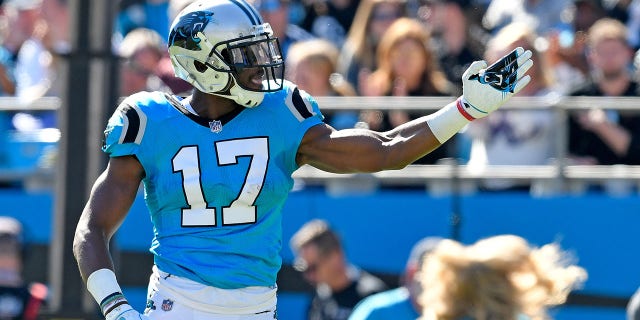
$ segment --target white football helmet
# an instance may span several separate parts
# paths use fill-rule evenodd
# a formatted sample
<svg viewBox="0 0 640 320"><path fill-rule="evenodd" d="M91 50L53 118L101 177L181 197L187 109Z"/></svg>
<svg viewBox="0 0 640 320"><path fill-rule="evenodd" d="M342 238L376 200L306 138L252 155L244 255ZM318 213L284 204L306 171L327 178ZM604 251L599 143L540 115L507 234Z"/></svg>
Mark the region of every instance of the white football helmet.
<svg viewBox="0 0 640 320"><path fill-rule="evenodd" d="M195 88L203 92L222 96L233 100L244 107L254 107L261 103L265 93L280 90L283 85L284 63L279 44L269 24L264 22L254 7L243 0L199 0L188 6L178 14L172 24L168 44L170 57L177 76L192 84ZM262 89L253 89L239 82L237 75L245 68L261 68L263 75Z"/></svg>

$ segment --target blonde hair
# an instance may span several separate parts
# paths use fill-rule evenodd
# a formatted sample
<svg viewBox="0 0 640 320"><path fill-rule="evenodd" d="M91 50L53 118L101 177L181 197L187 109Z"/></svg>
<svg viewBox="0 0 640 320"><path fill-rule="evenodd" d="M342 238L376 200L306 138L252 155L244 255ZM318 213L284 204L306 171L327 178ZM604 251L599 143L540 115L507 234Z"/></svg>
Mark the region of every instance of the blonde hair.
<svg viewBox="0 0 640 320"><path fill-rule="evenodd" d="M163 54L166 47L161 36L156 31L146 28L136 28L128 33L123 39L119 46L119 55L124 58L132 58L137 53L144 49L150 49L157 53L160 58Z"/></svg>
<svg viewBox="0 0 640 320"><path fill-rule="evenodd" d="M334 91L336 95L343 96L355 96L356 92L352 85L341 75L336 72L339 54L338 48L332 43L323 39L312 39L298 42L291 45L287 53L285 72L290 72L296 68L298 64L304 61L308 61L312 65L315 70L322 70L327 76L326 80L330 89ZM288 73L287 77L291 77Z"/></svg>
<svg viewBox="0 0 640 320"><path fill-rule="evenodd" d="M627 30L625 25L619 21L615 19L609 18L602 18L597 21L589 28L588 33L588 44L592 47L606 40L616 40L628 45L627 38Z"/></svg>
<svg viewBox="0 0 640 320"><path fill-rule="evenodd" d="M314 39L310 40L300 41L291 45L287 53L287 59L286 61L287 67L293 67L303 61L308 61L315 66L317 66L327 70L328 75L335 72L338 57L339 53L337 48L329 41L321 39Z"/></svg>
<svg viewBox="0 0 640 320"><path fill-rule="evenodd" d="M481 240L470 246L465 246L453 240L442 240L433 253L427 256L422 268L417 276L423 288L419 300L424 309L422 320L450 320L468 317L478 320L499 319L515 319L522 314L535 320L548 318L547 311L548 307L564 303L570 291L582 284L588 275L583 268L572 264L567 253L562 251L556 243L548 244L538 248L532 246L523 238L513 235L500 235Z"/></svg>

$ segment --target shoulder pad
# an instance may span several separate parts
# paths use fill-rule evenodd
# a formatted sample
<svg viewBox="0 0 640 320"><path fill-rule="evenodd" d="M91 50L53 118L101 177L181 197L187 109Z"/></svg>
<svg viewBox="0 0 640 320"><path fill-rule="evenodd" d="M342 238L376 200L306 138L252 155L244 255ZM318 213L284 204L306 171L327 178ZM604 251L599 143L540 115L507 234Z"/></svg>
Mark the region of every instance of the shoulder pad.
<svg viewBox="0 0 640 320"><path fill-rule="evenodd" d="M117 143L133 143L140 144L146 128L147 120L147 116L141 109L136 99L132 96L122 101L118 107L114 116L119 116L122 122L122 129Z"/></svg>
<svg viewBox="0 0 640 320"><path fill-rule="evenodd" d="M286 81L282 91L284 98L285 105L298 121L302 121L315 116L319 116L323 118L319 110L316 100L310 95L303 90L301 90L293 83Z"/></svg>

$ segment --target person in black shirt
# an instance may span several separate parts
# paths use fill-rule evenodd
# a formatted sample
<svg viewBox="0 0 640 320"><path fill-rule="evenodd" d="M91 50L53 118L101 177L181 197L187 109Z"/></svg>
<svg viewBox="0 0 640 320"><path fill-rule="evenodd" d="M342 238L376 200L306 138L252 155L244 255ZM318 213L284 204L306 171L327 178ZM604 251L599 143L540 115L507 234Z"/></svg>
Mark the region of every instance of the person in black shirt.
<svg viewBox="0 0 640 320"><path fill-rule="evenodd" d="M358 302L370 295L386 290L386 286L382 280L348 263L338 235L331 229L325 221L315 219L302 226L291 239L291 246L297 257L294 268L299 271L303 272L304 278L315 287L316 291L308 310L308 320L346 320Z"/></svg>
<svg viewBox="0 0 640 320"><path fill-rule="evenodd" d="M569 120L569 151L575 163L599 165L625 164L634 165L640 164L640 115L633 113L616 112L616 110L603 110L595 106L591 110L573 112ZM633 79L629 67L633 58L633 51L626 41L626 27L618 21L610 18L599 19L588 31L588 57L593 74L592 79L579 88L572 92L572 96L603 96L615 97L640 95L640 89L637 81Z"/></svg>

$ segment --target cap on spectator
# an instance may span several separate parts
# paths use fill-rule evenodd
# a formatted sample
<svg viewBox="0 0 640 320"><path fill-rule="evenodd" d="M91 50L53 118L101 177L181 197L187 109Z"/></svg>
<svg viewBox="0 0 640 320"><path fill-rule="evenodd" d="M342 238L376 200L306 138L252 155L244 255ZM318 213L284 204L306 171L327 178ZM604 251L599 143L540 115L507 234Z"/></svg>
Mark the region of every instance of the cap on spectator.
<svg viewBox="0 0 640 320"><path fill-rule="evenodd" d="M13 238L17 240L18 242L22 243L22 225L17 219L10 217L4 216L0 216L0 237L4 236L8 236Z"/></svg>
<svg viewBox="0 0 640 320"><path fill-rule="evenodd" d="M408 259L406 265L406 269L412 268L419 266L421 262L425 255L433 251L437 246L439 242L444 239L438 237L425 237L417 242L412 248Z"/></svg>
<svg viewBox="0 0 640 320"><path fill-rule="evenodd" d="M41 7L42 3L42 0L5 0L4 3L5 6L9 6L14 8L18 10L28 10L35 9Z"/></svg>

